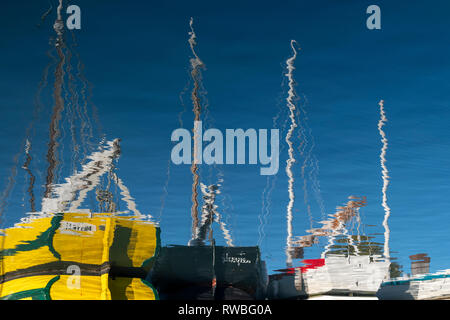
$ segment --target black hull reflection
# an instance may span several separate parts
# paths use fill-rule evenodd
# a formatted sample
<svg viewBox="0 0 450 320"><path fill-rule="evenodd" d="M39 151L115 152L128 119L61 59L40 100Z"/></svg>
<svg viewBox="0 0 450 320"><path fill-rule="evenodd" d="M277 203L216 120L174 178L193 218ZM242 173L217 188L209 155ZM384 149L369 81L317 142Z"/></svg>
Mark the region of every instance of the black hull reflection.
<svg viewBox="0 0 450 320"><path fill-rule="evenodd" d="M150 275L149 279L158 291L160 300L260 300L265 299L268 279L265 263L261 260L259 247L234 247L212 246L170 246L163 247Z"/></svg>
<svg viewBox="0 0 450 320"><path fill-rule="evenodd" d="M419 293L419 288L411 288L410 283L401 284L396 286L381 286L376 295L379 300L416 300Z"/></svg>
<svg viewBox="0 0 450 320"><path fill-rule="evenodd" d="M269 283L267 293L267 298L270 300L294 300L305 299L308 297L306 291L303 287L298 289L295 284L295 279L296 275L294 274L282 273L284 274L275 274L269 276Z"/></svg>

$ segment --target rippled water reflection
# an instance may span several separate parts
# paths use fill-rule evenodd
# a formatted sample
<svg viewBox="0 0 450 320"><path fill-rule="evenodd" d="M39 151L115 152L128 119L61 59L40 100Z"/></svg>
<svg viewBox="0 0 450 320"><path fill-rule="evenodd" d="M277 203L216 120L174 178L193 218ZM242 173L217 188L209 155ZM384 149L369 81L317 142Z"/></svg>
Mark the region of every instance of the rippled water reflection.
<svg viewBox="0 0 450 320"><path fill-rule="evenodd" d="M35 38L16 45L12 36L4 36L18 57L5 56L12 64L2 77L1 106L5 119L17 119L21 107L28 117L14 121L5 120L2 140L0 211L0 299L197 299L201 300L260 299L447 299L450 295L447 266L447 192L448 98L449 48L443 45L442 30L428 18L427 26L411 32L406 20L394 23L392 12L405 9L391 3L385 30L370 34L355 16L366 9L356 5L342 8L323 0L332 10L323 17L304 15L318 10L317 4L296 3L291 10L261 3L261 13L244 4L228 12L232 23L211 10L203 11L202 6L180 4L181 12L158 5L111 6L126 23L112 26L97 4L80 3L88 18L80 31L65 28L67 2L59 0L48 8L35 4L28 14L38 22ZM213 128L276 128L280 130L279 172L272 176L261 176L255 166L195 163L177 166L170 161L171 132L179 127L193 131L193 142L199 137L193 121L202 121L203 131ZM29 58L33 62L21 71L23 49L41 52ZM196 142L191 149L194 160L203 151ZM412 4L408 12L415 18L423 9ZM25 24L17 26L13 32L30 34ZM19 10L8 4L12 18ZM343 22L338 15L353 12ZM261 23L269 16L273 16L273 22ZM437 7L435 17L446 10ZM27 86L26 77L36 82ZM112 29L105 32L102 22Z"/></svg>

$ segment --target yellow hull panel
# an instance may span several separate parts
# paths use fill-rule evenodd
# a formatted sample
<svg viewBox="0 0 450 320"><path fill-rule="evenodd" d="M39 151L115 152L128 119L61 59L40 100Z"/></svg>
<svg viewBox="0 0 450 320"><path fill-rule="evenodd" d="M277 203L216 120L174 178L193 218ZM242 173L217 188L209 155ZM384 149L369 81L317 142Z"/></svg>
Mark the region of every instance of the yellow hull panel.
<svg viewBox="0 0 450 320"><path fill-rule="evenodd" d="M159 228L152 223L125 216L114 216L107 214L65 213L47 217L37 218L4 230L4 236L0 236L0 298L15 299L35 298L40 299L86 299L90 300L105 299L157 299L158 295L151 285L142 280L150 269L160 247Z"/></svg>

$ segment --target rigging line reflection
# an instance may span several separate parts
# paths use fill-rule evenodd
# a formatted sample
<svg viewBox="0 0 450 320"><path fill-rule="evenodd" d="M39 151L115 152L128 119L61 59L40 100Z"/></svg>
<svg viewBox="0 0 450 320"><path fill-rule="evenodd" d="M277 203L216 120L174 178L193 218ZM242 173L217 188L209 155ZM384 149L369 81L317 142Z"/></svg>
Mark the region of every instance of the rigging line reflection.
<svg viewBox="0 0 450 320"><path fill-rule="evenodd" d="M191 68L191 76L193 80L193 89L191 95L193 105L194 119L194 123L200 120L201 107L198 92L200 85L200 68L204 68L204 65L195 52L196 40L196 35L193 26L193 17L190 20L190 27L191 31L189 33L190 37L188 41L194 58L190 58ZM192 225L192 237L194 238L197 231L199 222L198 217L198 206L199 208L198 196L199 178L197 162L199 152L197 142L199 138L196 128L194 126L193 133L194 131L193 138L194 143L193 150L193 156L194 160L191 166L191 172L193 176L192 191L192 205L191 209Z"/></svg>

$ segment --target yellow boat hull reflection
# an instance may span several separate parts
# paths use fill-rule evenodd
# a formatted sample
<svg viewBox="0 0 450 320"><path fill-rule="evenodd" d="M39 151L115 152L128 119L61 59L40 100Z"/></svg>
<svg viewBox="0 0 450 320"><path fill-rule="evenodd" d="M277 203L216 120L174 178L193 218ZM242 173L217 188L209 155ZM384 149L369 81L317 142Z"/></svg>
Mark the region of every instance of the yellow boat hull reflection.
<svg viewBox="0 0 450 320"><path fill-rule="evenodd" d="M116 216L108 214L68 213L50 215L43 215L27 219L11 228L5 229L0 237L0 299L31 299L76 300L80 299L93 300L120 300L127 299L150 300L159 299L156 290L145 279L160 249L160 228L147 221L143 221L131 216Z"/></svg>

